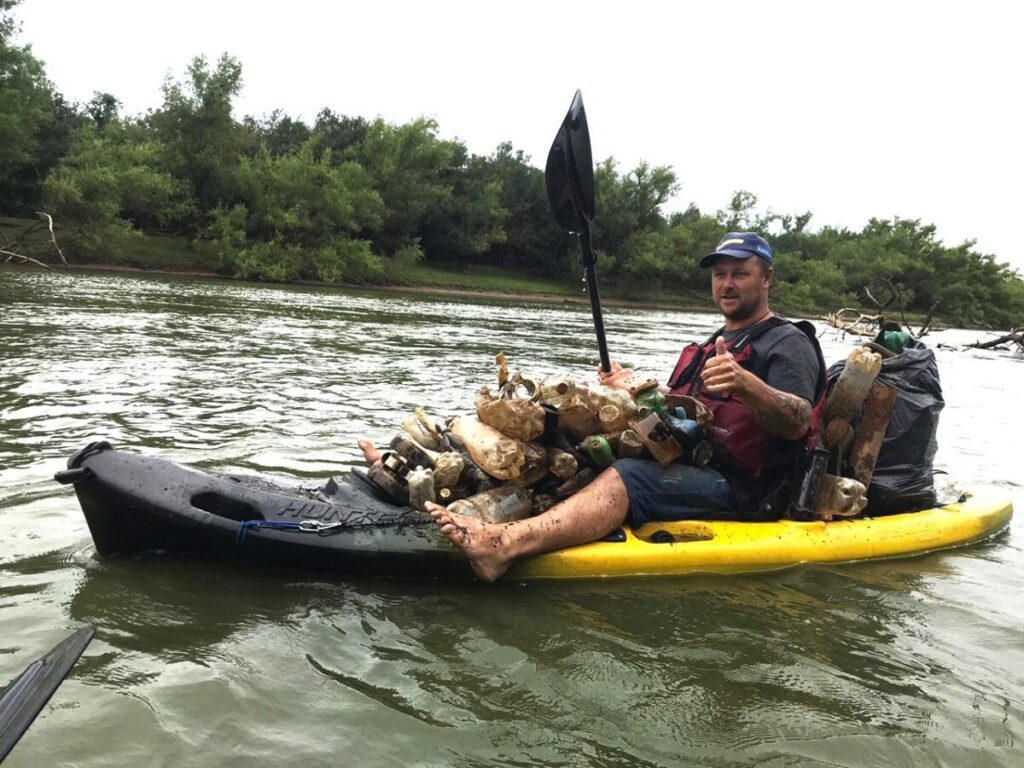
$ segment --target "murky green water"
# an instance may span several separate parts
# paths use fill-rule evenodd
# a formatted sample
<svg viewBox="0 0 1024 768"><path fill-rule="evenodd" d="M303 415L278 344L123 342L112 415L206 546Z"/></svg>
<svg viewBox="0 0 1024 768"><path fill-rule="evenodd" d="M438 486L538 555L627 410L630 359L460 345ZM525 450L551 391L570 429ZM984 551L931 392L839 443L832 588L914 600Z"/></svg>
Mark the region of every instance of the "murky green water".
<svg viewBox="0 0 1024 768"><path fill-rule="evenodd" d="M476 387L492 378L492 353L504 350L515 368L588 374L597 358L587 309L262 287L197 280L51 274L0 270L0 685L83 621L98 625L98 638L6 764L12 766L456 765L693 766L1024 766L1024 559L1018 518L1008 535L967 549L899 561L798 569L753 577L691 577L564 584L473 584L335 578L189 560L98 561L73 493L50 479L71 452L94 439L207 467L305 479L333 474L357 462L356 435L390 439L402 415L421 403L439 414L467 411ZM937 464L963 485L990 484L1013 496L1022 512L1019 399L1024 359L1011 353L938 351L947 400ZM610 309L605 315L612 355L665 376L683 342L703 336L716 324L712 316ZM824 345L829 362L845 355L850 344L828 335ZM951 330L931 339L951 344L976 335Z"/></svg>

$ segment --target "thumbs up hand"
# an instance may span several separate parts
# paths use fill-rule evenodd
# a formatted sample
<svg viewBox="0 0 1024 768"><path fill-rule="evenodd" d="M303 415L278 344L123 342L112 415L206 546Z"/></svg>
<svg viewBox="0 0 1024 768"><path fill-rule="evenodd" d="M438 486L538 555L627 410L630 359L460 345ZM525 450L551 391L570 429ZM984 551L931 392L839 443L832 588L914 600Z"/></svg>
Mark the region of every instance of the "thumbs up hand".
<svg viewBox="0 0 1024 768"><path fill-rule="evenodd" d="M747 390L749 373L743 369L726 347L724 339L720 336L715 340L715 356L709 359L700 374L705 390L714 393L734 393L739 394Z"/></svg>

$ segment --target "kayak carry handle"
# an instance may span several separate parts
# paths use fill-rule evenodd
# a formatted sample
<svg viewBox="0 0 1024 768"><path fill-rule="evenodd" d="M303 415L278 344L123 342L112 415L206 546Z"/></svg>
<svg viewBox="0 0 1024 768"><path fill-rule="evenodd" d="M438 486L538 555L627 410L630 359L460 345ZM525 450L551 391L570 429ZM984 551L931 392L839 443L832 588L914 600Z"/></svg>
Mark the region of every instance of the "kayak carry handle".
<svg viewBox="0 0 1024 768"><path fill-rule="evenodd" d="M55 481L63 485L75 484L82 480L87 479L93 476L92 470L86 467L76 467L76 468L58 471L54 475Z"/></svg>

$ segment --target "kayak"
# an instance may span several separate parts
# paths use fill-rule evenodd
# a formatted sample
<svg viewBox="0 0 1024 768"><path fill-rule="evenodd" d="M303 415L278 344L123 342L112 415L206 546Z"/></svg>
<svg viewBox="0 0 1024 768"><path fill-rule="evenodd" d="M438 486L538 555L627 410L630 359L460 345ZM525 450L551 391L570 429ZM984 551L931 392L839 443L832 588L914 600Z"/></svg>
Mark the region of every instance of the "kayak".
<svg viewBox="0 0 1024 768"><path fill-rule="evenodd" d="M310 489L287 487L261 478L205 472L159 458L119 451L102 442L89 444L69 459L67 470L56 473L56 481L74 486L99 556L131 556L158 552L210 556L292 568L358 575L421 577L469 577L473 574L464 557L439 532L427 514L390 503L359 469ZM878 517L828 522L782 520L765 522L696 520L648 523L635 530L625 527L598 541L515 562L507 576L519 579L560 579L701 573L736 573L774 570L804 563L835 563L915 555L968 544L994 536L1007 527L1014 511L1009 500L981 491L936 508Z"/></svg>

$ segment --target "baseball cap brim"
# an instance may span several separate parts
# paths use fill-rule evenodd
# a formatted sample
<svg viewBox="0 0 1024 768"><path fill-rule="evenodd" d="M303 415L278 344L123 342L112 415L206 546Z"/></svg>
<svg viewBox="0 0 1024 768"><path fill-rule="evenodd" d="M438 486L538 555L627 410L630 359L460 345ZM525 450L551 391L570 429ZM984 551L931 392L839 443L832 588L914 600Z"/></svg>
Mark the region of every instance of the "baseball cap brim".
<svg viewBox="0 0 1024 768"><path fill-rule="evenodd" d="M699 261L699 268L705 268L710 267L718 256L728 256L734 258L745 259L760 255L746 250L742 250L726 248L706 255Z"/></svg>

